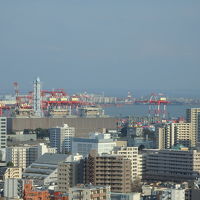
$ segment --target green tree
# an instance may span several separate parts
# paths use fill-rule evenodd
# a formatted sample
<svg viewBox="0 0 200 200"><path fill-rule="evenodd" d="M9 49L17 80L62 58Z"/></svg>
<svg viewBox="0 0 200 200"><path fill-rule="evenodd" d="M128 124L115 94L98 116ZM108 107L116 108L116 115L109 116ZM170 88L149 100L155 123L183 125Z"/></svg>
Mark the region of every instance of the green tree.
<svg viewBox="0 0 200 200"><path fill-rule="evenodd" d="M142 192L142 186L141 179L139 177L135 177L137 178L132 182L132 192L140 192L138 193Z"/></svg>
<svg viewBox="0 0 200 200"><path fill-rule="evenodd" d="M138 148L139 151L142 151L145 147L142 143Z"/></svg>
<svg viewBox="0 0 200 200"><path fill-rule="evenodd" d="M10 160L7 164L7 167L14 167L14 165Z"/></svg>

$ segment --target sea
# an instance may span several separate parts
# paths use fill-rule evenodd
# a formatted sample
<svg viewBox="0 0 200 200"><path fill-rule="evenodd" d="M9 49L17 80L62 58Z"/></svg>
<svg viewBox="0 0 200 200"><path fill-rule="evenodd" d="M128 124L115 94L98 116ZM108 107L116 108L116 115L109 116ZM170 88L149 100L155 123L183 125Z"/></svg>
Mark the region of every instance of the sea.
<svg viewBox="0 0 200 200"><path fill-rule="evenodd" d="M136 105L138 104L134 104L132 105L114 106L106 107L104 108L105 114L110 116L117 117L136 116L148 116L149 114L149 106L144 104ZM186 109L191 108L200 108L200 105L167 105L167 112L168 118L172 118L170 119L181 117L186 117Z"/></svg>

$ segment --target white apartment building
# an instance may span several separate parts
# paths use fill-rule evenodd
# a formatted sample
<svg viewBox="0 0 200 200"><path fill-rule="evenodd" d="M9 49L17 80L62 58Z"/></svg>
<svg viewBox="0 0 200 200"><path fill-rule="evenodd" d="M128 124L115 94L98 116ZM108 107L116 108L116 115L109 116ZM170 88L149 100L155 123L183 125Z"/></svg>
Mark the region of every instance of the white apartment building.
<svg viewBox="0 0 200 200"><path fill-rule="evenodd" d="M11 162L13 163L15 167L19 167L24 169L26 168L32 163L45 153L56 153L56 149L54 148L48 148L44 143L40 143L40 144L33 146L27 145L19 146L7 147L6 150L6 162Z"/></svg>
<svg viewBox="0 0 200 200"><path fill-rule="evenodd" d="M71 152L71 138L75 136L75 129L74 127L70 127L66 124L65 123L63 127L58 127L49 129L50 135L50 143L51 147L52 147L56 148L59 153L66 153Z"/></svg>

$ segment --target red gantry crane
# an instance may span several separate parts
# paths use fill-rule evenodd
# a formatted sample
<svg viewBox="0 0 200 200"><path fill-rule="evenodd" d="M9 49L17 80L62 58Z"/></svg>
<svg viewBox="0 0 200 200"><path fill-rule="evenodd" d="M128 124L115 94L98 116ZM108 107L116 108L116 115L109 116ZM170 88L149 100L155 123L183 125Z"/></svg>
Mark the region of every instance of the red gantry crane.
<svg viewBox="0 0 200 200"><path fill-rule="evenodd" d="M149 115L151 116L155 116L160 117L164 119L167 117L167 105L170 103L164 95L159 93L159 94L152 93L150 96L150 98L146 100L139 100L134 102L138 103L142 103L150 105L149 106Z"/></svg>

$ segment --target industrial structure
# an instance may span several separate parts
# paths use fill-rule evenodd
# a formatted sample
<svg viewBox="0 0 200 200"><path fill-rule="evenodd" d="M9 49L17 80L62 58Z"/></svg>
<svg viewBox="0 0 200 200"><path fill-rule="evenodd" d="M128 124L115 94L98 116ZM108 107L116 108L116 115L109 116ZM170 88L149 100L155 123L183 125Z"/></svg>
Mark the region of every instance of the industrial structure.
<svg viewBox="0 0 200 200"><path fill-rule="evenodd" d="M166 118L168 113L167 112L167 105L171 102L169 101L168 101L166 97L162 94L157 94L153 93L149 96L151 97L148 97L144 100L138 100L134 102L137 103L148 104L149 106L149 116L155 116L160 117L164 119Z"/></svg>
<svg viewBox="0 0 200 200"><path fill-rule="evenodd" d="M41 117L42 113L41 110L41 85L39 77L34 81L34 90L33 97L33 101L34 115L38 117Z"/></svg>
<svg viewBox="0 0 200 200"><path fill-rule="evenodd" d="M63 89L43 90L41 86L41 82L39 76L33 83L33 91L31 91L26 94L20 94L19 85L16 81L13 84L15 93L14 97L10 96L10 100L6 100L0 101L0 116L13 117L62 117L69 116L92 117L99 117L104 116L104 113L102 107L111 106L118 106L138 104L142 104L149 105L149 116L154 116L163 118L167 118L167 105L170 103L167 99L164 94L152 94L145 98L141 98L137 99L131 96L133 95L129 91L127 97L121 98L104 96L104 94L89 94L85 92L83 93L70 95L66 93Z"/></svg>
<svg viewBox="0 0 200 200"><path fill-rule="evenodd" d="M32 91L25 95L21 95L19 92L19 86L17 82L13 83L15 94L15 98L10 101L0 101L0 116L13 117L43 117L41 116L50 117L61 117L65 116L78 115L84 109L85 113L91 114L90 110L94 111L92 112L95 116L101 116L103 113L99 107L95 109L94 103L91 103L88 99L87 101L81 96L74 95L70 96L63 89L47 90L41 90L41 82L39 76L33 83L33 93Z"/></svg>

